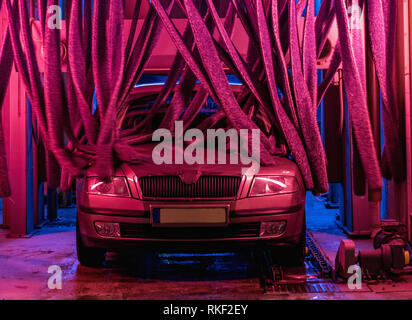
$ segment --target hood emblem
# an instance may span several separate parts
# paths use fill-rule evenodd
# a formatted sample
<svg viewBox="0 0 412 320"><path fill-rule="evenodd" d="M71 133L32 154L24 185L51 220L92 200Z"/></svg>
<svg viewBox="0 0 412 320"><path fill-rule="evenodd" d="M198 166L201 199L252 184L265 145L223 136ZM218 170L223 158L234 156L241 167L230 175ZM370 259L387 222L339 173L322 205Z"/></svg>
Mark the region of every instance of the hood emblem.
<svg viewBox="0 0 412 320"><path fill-rule="evenodd" d="M188 170L179 174L179 176L182 182L186 184L192 184L196 182L197 182L201 175L201 172L198 170Z"/></svg>

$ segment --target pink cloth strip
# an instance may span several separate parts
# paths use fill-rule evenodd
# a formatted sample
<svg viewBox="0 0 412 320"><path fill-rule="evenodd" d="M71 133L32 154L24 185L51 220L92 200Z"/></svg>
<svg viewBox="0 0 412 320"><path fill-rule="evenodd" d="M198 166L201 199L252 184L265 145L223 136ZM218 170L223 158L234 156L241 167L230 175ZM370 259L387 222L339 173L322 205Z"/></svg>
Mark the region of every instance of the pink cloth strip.
<svg viewBox="0 0 412 320"><path fill-rule="evenodd" d="M124 33L124 0L73 0L68 3L66 15L67 55L67 78L61 72L63 64L60 54L60 30L47 28L47 6L59 4L57 0L37 0L39 23L43 42L44 72L40 73L25 0L0 0L0 9L6 11L8 27L3 37L0 53L0 104L4 98L13 60L32 104L37 140L45 143L48 181L50 185L68 189L75 178L81 176L86 168L93 165L102 179L108 179L113 173L115 163L122 161L137 163L151 160L142 146L151 140L153 119L159 115L169 98L173 95L161 121L161 127L172 129L176 120L183 120L186 128L192 125L209 97L219 106L218 112L199 123L198 128L204 130L225 122L226 128L245 129L261 128L261 160L263 164L275 163L276 155L289 154L296 162L301 172L307 189L319 194L327 191L326 159L316 121L316 109L338 70L342 65L350 117L362 166L370 191L378 192L382 185L380 167L371 132L362 69L360 33L349 29L348 14L344 0L323 1L315 18L315 0L288 1L284 0L234 0L226 2L214 0L152 0L142 25L138 20L144 2L136 1L128 33ZM401 180L405 177L404 151L399 134L400 122L394 82L394 35L396 28L396 2L389 0L366 1L369 40L382 94L382 109L385 137L382 166L385 176ZM177 52L164 85L142 121L129 120L133 125L125 130L118 130L124 115L130 93L142 75L164 28L176 47ZM319 85L316 65L336 18L340 37L328 69ZM0 197L10 196L4 137L0 121ZM233 36L236 24L244 29L247 54L242 56ZM186 16L187 24L181 34L171 17L176 7ZM236 95L226 78L226 72L236 75L243 84ZM304 22L302 40L298 34L298 23Z"/></svg>

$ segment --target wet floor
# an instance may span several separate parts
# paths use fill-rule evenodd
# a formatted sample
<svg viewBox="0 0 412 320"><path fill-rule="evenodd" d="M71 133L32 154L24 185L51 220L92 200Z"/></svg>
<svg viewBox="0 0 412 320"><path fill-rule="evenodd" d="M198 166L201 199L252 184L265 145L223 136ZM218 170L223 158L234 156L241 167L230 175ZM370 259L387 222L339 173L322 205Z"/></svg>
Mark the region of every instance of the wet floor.
<svg viewBox="0 0 412 320"><path fill-rule="evenodd" d="M316 270L308 261L304 267L285 269L285 278L287 285L264 292L261 285L260 271L253 253L249 251L231 252L187 252L174 254L166 253L108 253L104 268L98 269L79 266L75 253L74 208L60 211L61 221L42 227L31 238L7 239L7 230L0 230L0 299L412 299L412 288L410 276L403 276L393 281L364 285L362 289L356 292L348 289L347 284L329 287L330 282L318 279ZM325 210L322 202L313 202L307 210L324 210L318 224L308 220L308 225L316 239L333 264L334 255L341 239L345 237L334 225L334 211ZM61 289L49 289L48 284L55 273L48 273L50 266L58 266L62 272ZM306 283L297 290L289 290L291 282ZM369 241L364 241L359 245L368 246Z"/></svg>

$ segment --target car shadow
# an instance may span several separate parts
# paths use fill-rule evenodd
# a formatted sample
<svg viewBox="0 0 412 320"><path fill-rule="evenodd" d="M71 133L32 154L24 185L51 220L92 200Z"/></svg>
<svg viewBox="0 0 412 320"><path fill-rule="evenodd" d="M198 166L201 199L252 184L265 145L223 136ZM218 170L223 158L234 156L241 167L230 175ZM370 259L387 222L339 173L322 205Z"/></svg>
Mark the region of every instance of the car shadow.
<svg viewBox="0 0 412 320"><path fill-rule="evenodd" d="M227 252L205 252L203 249L200 253L195 251L187 252L135 252L131 251L117 252L110 252L106 254L106 259L102 268L87 268L79 265L77 271L78 275L93 274L97 276L105 275L120 281L127 279L157 280L178 281L211 281L234 280L257 279L270 278L272 264L267 261L262 255L262 250L242 249L242 250ZM313 272L304 265L297 267L290 267L287 262L288 258L280 248L277 261L269 261L281 267L289 274L293 276L307 275Z"/></svg>
<svg viewBox="0 0 412 320"><path fill-rule="evenodd" d="M104 268L120 275L144 279L150 279L180 281L202 281L225 280L231 280L253 278L257 277L257 269L250 252L245 251L239 252L203 252L165 253L167 252L131 252L109 253L107 254Z"/></svg>

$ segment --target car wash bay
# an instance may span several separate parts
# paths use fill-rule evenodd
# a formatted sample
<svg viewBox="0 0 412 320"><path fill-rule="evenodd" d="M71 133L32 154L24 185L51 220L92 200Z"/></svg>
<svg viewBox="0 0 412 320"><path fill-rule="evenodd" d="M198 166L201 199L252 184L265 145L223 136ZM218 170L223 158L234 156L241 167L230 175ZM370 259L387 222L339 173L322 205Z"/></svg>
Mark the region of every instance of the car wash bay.
<svg viewBox="0 0 412 320"><path fill-rule="evenodd" d="M408 243L411 239L412 215L412 192L410 86L410 24L412 16L412 2L403 0L394 5L389 1L299 1L295 4L288 1L236 1L220 4L216 1L80 1L18 1L2 0L0 4L0 38L3 44L0 50L2 118L0 136L0 204L0 297L6 299L388 299L412 299L412 278ZM206 248L174 253L153 249L142 252L108 252L104 263L99 268L81 265L76 254L76 217L81 193L76 185L91 166L100 180L115 175L118 163L135 163L148 155L139 147L151 140L153 124L164 106L168 106L161 121L162 128L172 128L176 119L190 121L198 128L233 127L237 129L261 128L261 163L269 167L271 156L287 157L298 165L306 191L307 254L303 265L289 267L288 256L280 249L275 258L270 257L265 247L225 250ZM143 103L151 106L142 122L130 120L122 134L114 135L123 106L139 99L139 89L158 84L160 92ZM361 288L350 288L347 283L347 268L353 264L363 272ZM50 288L49 282L58 266L62 276L61 289ZM213 121L195 122L200 118L211 115ZM58 7L46 13L52 4ZM387 239L398 236L393 242Z"/></svg>

